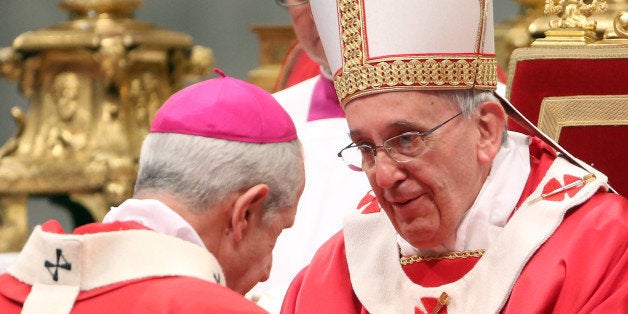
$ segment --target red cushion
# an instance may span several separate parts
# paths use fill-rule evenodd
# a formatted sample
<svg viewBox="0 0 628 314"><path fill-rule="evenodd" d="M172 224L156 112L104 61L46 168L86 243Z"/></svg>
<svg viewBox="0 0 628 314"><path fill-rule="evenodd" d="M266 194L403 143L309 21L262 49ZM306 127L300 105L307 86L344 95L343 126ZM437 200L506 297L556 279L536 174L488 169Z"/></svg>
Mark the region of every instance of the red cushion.
<svg viewBox="0 0 628 314"><path fill-rule="evenodd" d="M533 123L537 125L542 101L547 97L558 97L584 95L628 95L628 55L625 50L617 50L617 48L608 48L610 56L600 56L599 52L605 47L580 47L568 49L562 48L548 49L541 53L533 48L526 48L514 53L510 66L510 101ZM624 164L628 156L628 126L567 126L562 128L558 143L578 158L592 165L597 169L608 175L611 186L620 193L628 193L628 171ZM509 130L529 133L513 121L509 121Z"/></svg>
<svg viewBox="0 0 628 314"><path fill-rule="evenodd" d="M591 165L605 174L609 177L609 184L619 193L623 195L628 195L628 167L626 167L626 161L628 157L628 125L622 126L586 126L562 127L558 142L568 151L575 156Z"/></svg>
<svg viewBox="0 0 628 314"><path fill-rule="evenodd" d="M534 124L538 126L538 121L540 106L545 97L553 97L583 95L619 95L628 94L628 57L615 59L538 59L517 61L514 75L510 88L510 101L516 108ZM527 133L522 127L512 121L509 125L510 130Z"/></svg>

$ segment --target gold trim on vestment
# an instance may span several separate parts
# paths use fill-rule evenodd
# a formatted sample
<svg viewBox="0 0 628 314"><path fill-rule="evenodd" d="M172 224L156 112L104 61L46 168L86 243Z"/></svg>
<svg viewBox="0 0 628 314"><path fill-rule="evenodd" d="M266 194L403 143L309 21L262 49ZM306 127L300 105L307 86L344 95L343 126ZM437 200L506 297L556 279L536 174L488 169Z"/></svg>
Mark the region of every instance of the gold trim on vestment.
<svg viewBox="0 0 628 314"><path fill-rule="evenodd" d="M479 249L477 250L461 251L457 251L443 254L433 255L415 255L407 257L400 257L400 264L405 266L411 264L419 262L436 260L449 259L467 258L472 257L481 257L485 253L485 249Z"/></svg>

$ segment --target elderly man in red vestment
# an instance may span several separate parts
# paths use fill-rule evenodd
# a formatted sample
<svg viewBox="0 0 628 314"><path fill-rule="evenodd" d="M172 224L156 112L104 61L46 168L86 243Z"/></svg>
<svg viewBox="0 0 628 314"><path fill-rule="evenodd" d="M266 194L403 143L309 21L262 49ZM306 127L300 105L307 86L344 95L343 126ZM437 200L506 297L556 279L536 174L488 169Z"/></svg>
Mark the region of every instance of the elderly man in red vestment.
<svg viewBox="0 0 628 314"><path fill-rule="evenodd" d="M537 138L506 130L507 114L528 124L511 104L493 91L497 80L493 40L492 4L490 0L391 1L377 0L312 0L310 3L332 72L337 93L346 114L352 143L338 153L350 168L365 173L374 191L343 221L343 230L330 239L315 255L310 265L298 274L288 291L282 309L286 313L592 313L624 313L628 311L628 210L628 201L622 196L608 192L607 176L573 157L537 130Z"/></svg>
<svg viewBox="0 0 628 314"><path fill-rule="evenodd" d="M0 313L219 313L262 313L266 312L242 296L254 285L268 277L272 259L271 252L279 232L293 224L297 202L304 187L304 173L301 148L294 125L289 116L269 93L256 86L218 73L224 77L209 80L189 86L171 96L158 111L151 126L150 133L143 142L134 197L111 209L104 221L79 227L71 234L65 234L57 221L50 221L36 228L15 262L0 278Z"/></svg>

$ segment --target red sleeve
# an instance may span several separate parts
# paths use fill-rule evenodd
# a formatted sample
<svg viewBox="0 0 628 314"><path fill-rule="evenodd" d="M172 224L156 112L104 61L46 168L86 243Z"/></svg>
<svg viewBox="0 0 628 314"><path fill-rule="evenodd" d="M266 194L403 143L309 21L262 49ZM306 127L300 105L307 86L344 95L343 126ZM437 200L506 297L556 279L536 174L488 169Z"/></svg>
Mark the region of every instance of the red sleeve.
<svg viewBox="0 0 628 314"><path fill-rule="evenodd" d="M281 310L281 313L296 313L296 303L298 296L300 290L303 283L303 278L308 270L307 266L299 272L295 277L289 287L284 298Z"/></svg>
<svg viewBox="0 0 628 314"><path fill-rule="evenodd" d="M282 308L281 313L317 314L324 313L366 313L354 293L351 285L345 252L343 233L340 231L331 238L318 250L309 266L305 268L296 276L286 294Z"/></svg>
<svg viewBox="0 0 628 314"><path fill-rule="evenodd" d="M542 245L524 268L512 291L510 299L503 311L509 313L628 313L628 200L622 196L608 193L598 193L585 204L571 211L548 241Z"/></svg>
<svg viewBox="0 0 628 314"><path fill-rule="evenodd" d="M45 222L41 225L42 231L48 232L51 233L62 234L66 233L61 225L57 220L52 219Z"/></svg>
<svg viewBox="0 0 628 314"><path fill-rule="evenodd" d="M73 233L78 235L98 233L105 232L117 231L130 230L152 230L147 227L136 221L114 221L110 223L92 223L80 226L75 229Z"/></svg>

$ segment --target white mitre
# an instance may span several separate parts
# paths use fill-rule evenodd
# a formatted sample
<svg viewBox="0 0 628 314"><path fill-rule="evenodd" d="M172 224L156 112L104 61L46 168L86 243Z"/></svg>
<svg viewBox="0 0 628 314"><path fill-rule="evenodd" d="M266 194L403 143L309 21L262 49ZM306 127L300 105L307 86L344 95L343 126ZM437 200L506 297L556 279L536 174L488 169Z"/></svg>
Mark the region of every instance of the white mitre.
<svg viewBox="0 0 628 314"><path fill-rule="evenodd" d="M497 83L497 64L495 56L492 10L492 1L450 0L429 1L409 0L381 1L375 0L314 0L310 2L317 27L329 62L338 96L343 106L351 99L365 95L392 90L476 89L495 90ZM442 12L448 12L444 19Z"/></svg>

